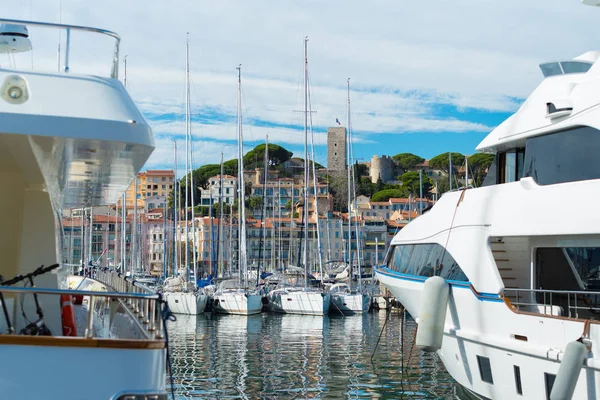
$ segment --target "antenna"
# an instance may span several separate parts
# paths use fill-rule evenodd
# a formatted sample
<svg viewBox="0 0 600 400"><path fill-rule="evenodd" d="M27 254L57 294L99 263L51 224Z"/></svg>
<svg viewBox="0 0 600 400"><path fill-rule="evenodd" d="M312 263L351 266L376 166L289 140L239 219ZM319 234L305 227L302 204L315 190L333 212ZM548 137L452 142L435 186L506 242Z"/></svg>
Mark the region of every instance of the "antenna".
<svg viewBox="0 0 600 400"><path fill-rule="evenodd" d="M127 53L124 57L124 83L123 83L126 88L127 84Z"/></svg>

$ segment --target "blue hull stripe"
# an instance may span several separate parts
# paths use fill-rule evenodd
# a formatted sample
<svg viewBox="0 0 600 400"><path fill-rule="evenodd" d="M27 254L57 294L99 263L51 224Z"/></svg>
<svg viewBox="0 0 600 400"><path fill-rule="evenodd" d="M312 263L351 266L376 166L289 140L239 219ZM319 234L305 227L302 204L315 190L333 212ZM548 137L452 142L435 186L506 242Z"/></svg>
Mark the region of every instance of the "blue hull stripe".
<svg viewBox="0 0 600 400"><path fill-rule="evenodd" d="M503 302L503 300L498 294L490 293L480 293L475 291L471 283L463 281L446 280L452 287L466 289L470 289L477 299L481 301ZM428 277L397 272L384 267L376 267L376 273L396 279L424 283Z"/></svg>

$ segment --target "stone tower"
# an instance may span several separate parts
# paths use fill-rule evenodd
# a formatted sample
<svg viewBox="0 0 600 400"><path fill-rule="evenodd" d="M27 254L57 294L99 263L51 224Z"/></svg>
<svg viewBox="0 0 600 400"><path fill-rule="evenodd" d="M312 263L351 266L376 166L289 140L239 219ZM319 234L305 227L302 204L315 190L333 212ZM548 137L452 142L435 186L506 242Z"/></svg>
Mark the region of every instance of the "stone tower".
<svg viewBox="0 0 600 400"><path fill-rule="evenodd" d="M346 152L346 127L329 127L327 135L327 150L328 154L327 163L327 167L330 172L336 172L345 171L347 163Z"/></svg>
<svg viewBox="0 0 600 400"><path fill-rule="evenodd" d="M374 155L371 160L370 175L372 183L376 183L380 176L384 183L393 180L393 175L394 163L391 157L384 155L381 158L376 155Z"/></svg>

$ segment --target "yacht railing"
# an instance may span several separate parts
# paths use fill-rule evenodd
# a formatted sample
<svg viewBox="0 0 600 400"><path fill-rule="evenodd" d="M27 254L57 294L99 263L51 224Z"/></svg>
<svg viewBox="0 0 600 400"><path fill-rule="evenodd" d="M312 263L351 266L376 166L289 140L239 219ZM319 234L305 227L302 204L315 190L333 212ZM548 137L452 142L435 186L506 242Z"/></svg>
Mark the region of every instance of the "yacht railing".
<svg viewBox="0 0 600 400"><path fill-rule="evenodd" d="M119 73L119 62L120 36L116 33L108 30L97 28L83 26L43 22L9 19L0 18L0 24L10 24L30 26L35 26L53 28L64 29L66 33L64 57L63 59L64 65L62 68L65 73L70 72L70 64L69 64L71 40L71 31L82 31L102 34L111 37L115 40L112 65L111 70L110 77L114 79L118 79Z"/></svg>
<svg viewBox="0 0 600 400"><path fill-rule="evenodd" d="M118 288L119 292L111 292L46 288L30 287L0 286L0 293L5 294L13 294L62 295L89 297L87 321L84 337L89 338L93 338L94 317L95 304L98 299L106 299L110 301L118 301L145 338L149 340L164 338L162 320L160 309L160 295L156 293L148 293L144 289L133 284L129 293L120 291L131 284L123 282ZM116 285L117 280L113 281Z"/></svg>
<svg viewBox="0 0 600 400"><path fill-rule="evenodd" d="M513 288L504 290L504 295L517 310L536 313L551 316L558 316L572 318L597 319L600 320L600 292L588 291L551 290L535 289L520 289Z"/></svg>

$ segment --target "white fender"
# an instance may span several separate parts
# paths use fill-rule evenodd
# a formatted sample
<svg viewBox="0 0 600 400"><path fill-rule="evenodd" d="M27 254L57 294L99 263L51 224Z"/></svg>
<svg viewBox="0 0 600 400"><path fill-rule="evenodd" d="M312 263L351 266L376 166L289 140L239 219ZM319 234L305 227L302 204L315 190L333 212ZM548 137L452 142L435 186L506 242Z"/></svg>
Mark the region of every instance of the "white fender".
<svg viewBox="0 0 600 400"><path fill-rule="evenodd" d="M418 328L415 343L417 347L426 352L433 352L439 350L442 344L450 287L444 278L438 276L434 276L429 278L425 281L421 299L420 311L418 319Z"/></svg>
<svg viewBox="0 0 600 400"><path fill-rule="evenodd" d="M572 398L582 367L588 351L585 345L579 341L573 341L567 345L554 382L550 397L551 400L568 400Z"/></svg>

